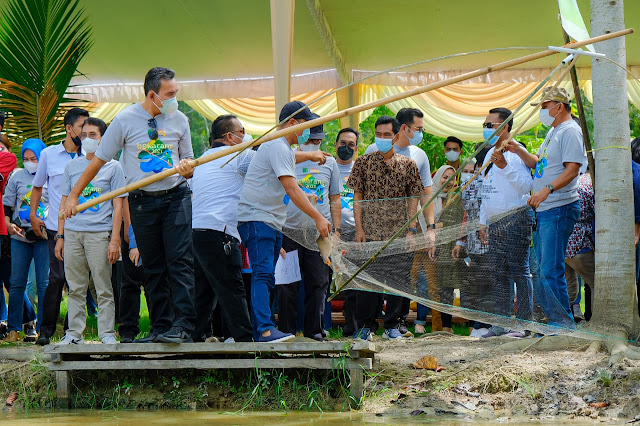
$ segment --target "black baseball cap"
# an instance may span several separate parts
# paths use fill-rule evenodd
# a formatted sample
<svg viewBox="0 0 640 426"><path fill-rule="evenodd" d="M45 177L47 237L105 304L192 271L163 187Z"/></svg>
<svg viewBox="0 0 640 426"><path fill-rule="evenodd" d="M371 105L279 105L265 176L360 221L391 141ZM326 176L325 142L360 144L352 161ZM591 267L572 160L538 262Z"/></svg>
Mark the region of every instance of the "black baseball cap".
<svg viewBox="0 0 640 426"><path fill-rule="evenodd" d="M309 139L318 139L323 140L325 136L323 128L323 124L320 124L320 125L310 128L310 134ZM320 116L314 113L312 113L313 117L313 119L320 118Z"/></svg>
<svg viewBox="0 0 640 426"><path fill-rule="evenodd" d="M280 123L285 119L293 114L302 108L305 108L295 114L292 118L297 119L303 119L307 121L311 120L318 117L310 111L308 107L303 102L299 101L292 101L286 104L285 104L280 113L279 118Z"/></svg>

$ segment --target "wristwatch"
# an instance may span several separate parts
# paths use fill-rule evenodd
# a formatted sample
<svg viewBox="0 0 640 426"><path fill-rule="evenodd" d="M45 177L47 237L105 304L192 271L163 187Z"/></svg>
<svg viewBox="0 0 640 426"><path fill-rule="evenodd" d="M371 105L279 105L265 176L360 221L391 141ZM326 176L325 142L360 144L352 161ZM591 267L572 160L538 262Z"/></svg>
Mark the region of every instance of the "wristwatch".
<svg viewBox="0 0 640 426"><path fill-rule="evenodd" d="M418 232L417 228L413 227L409 227L408 230L410 232L413 234L417 234Z"/></svg>
<svg viewBox="0 0 640 426"><path fill-rule="evenodd" d="M554 186L552 184L548 184L547 183L546 188L550 190L550 193L553 193L554 191Z"/></svg>
<svg viewBox="0 0 640 426"><path fill-rule="evenodd" d="M55 239L58 240L64 239L64 234L56 234Z"/></svg>
<svg viewBox="0 0 640 426"><path fill-rule="evenodd" d="M436 229L436 225L434 222L433 224L429 224L425 227L428 229L433 229L435 230Z"/></svg>

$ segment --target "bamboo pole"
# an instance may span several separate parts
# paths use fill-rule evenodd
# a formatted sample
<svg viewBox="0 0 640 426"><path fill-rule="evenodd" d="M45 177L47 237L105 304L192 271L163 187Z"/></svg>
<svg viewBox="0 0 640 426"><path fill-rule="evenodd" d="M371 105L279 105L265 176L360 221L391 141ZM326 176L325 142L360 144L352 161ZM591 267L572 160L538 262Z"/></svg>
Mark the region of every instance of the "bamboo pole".
<svg viewBox="0 0 640 426"><path fill-rule="evenodd" d="M557 52L550 50L545 50L540 52L513 59L465 73L458 76L423 86L401 93L347 109L322 117L279 130L267 135L262 136L254 141L248 141L191 161L191 166L195 167L244 149L250 146L255 146L286 135L342 118L400 100L434 90L493 72L557 54ZM156 182L177 173L175 167L132 183L76 206L74 210L77 213L114 198ZM622 36L631 34L635 31L631 28L603 35L571 44L572 49Z"/></svg>
<svg viewBox="0 0 640 426"><path fill-rule="evenodd" d="M576 106L578 111L581 129L582 129L583 141L587 155L588 163L593 187L595 192L595 165L590 138L582 101L577 74L574 66L570 72L571 79L574 92L574 97L576 102ZM570 40L569 36L563 28L562 30L564 39L566 44L570 44Z"/></svg>

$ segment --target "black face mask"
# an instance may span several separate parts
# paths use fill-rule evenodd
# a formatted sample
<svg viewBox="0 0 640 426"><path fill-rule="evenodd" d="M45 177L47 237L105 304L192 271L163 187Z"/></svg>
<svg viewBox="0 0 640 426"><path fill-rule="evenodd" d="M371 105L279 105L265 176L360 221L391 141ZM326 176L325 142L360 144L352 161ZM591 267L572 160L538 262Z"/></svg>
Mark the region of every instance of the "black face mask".
<svg viewBox="0 0 640 426"><path fill-rule="evenodd" d="M71 138L75 145L79 147L81 146L81 139L77 136L75 136Z"/></svg>
<svg viewBox="0 0 640 426"><path fill-rule="evenodd" d="M348 146L339 146L337 150L337 154L339 158L343 161L347 161L351 159L353 157L354 153L354 149L353 149Z"/></svg>

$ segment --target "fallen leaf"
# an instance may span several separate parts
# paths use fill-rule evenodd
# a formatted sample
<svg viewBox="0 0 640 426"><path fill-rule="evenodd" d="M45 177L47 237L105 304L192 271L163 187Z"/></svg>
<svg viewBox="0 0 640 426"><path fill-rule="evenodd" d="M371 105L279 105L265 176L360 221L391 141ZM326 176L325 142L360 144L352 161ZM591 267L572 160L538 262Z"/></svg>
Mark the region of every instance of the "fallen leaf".
<svg viewBox="0 0 640 426"><path fill-rule="evenodd" d="M597 408L605 408L609 406L610 404L606 402L593 402L589 404L590 407Z"/></svg>
<svg viewBox="0 0 640 426"><path fill-rule="evenodd" d="M439 367L437 358L433 356L426 356L416 361L413 365L413 367L417 369L426 369L435 371L439 371L438 369Z"/></svg>
<svg viewBox="0 0 640 426"><path fill-rule="evenodd" d="M10 407L13 406L14 401L17 399L18 395L18 393L16 392L14 392L10 394L6 400L6 405Z"/></svg>

